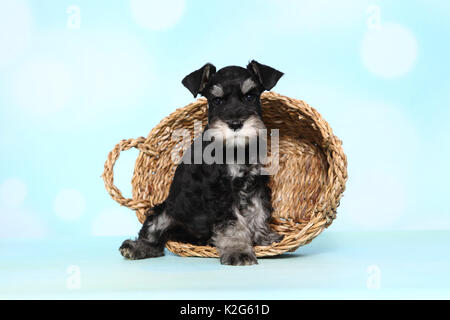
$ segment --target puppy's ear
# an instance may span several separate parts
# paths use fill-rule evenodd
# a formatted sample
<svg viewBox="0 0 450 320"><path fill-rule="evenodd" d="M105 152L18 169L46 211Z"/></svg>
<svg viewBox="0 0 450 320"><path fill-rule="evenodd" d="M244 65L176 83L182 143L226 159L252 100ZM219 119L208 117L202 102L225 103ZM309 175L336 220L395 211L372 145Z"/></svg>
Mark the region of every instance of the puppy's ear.
<svg viewBox="0 0 450 320"><path fill-rule="evenodd" d="M270 90L277 84L278 80L285 74L269 66L261 64L254 60L252 60L247 66L248 71L254 75L258 78L262 86L266 90Z"/></svg>
<svg viewBox="0 0 450 320"><path fill-rule="evenodd" d="M208 63L201 68L191 73L185 77L182 81L182 83L193 95L195 98L200 92L201 94L204 88L205 88L211 77L216 71L215 65Z"/></svg>

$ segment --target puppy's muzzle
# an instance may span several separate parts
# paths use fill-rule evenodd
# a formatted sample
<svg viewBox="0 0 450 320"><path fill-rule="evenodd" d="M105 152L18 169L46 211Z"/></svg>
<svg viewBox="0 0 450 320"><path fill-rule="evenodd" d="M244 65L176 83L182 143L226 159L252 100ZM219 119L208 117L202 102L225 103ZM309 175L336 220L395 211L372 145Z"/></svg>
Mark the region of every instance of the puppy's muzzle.
<svg viewBox="0 0 450 320"><path fill-rule="evenodd" d="M237 131L243 127L243 122L239 120L228 120L226 122L230 129Z"/></svg>

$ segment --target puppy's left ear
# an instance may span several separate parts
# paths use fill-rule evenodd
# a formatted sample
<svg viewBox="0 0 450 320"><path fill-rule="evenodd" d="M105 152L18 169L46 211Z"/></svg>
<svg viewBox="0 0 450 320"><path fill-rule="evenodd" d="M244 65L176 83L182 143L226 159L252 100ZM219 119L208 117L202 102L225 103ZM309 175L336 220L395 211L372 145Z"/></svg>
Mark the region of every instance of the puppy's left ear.
<svg viewBox="0 0 450 320"><path fill-rule="evenodd" d="M209 81L211 77L216 71L215 66L210 63L207 63L201 68L193 72L188 75L182 80L182 84L193 94L194 98L203 91Z"/></svg>
<svg viewBox="0 0 450 320"><path fill-rule="evenodd" d="M247 66L248 71L254 75L258 78L262 86L266 90L270 90L277 84L278 80L285 74L269 66L261 64L254 60L252 60Z"/></svg>

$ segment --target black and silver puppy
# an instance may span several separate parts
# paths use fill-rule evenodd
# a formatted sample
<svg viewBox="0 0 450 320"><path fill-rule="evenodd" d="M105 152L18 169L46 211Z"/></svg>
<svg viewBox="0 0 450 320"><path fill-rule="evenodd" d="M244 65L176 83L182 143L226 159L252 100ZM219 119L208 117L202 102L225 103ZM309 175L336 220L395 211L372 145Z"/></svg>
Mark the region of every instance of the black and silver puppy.
<svg viewBox="0 0 450 320"><path fill-rule="evenodd" d="M271 192L268 186L269 176L261 173L262 165L260 157L255 157L249 147L250 143L261 138L258 132L266 127L263 122L260 96L263 91L272 89L284 73L252 60L246 68L236 66L228 66L216 72L216 68L209 63L185 77L181 83L196 97L199 93L208 99L208 123L200 138L204 138L199 144L195 141L178 166L167 198L164 202L151 209L137 239L124 241L119 251L126 259L139 259L162 256L166 242L171 240L203 245L213 245L217 247L222 265L247 265L258 264L253 248L254 245L266 245L280 241L283 237L270 230L269 221L272 213ZM223 142L222 149L215 148L213 154L215 161L194 161L195 145L203 151L213 142ZM239 153L239 148L244 150L244 161L236 161Z"/></svg>

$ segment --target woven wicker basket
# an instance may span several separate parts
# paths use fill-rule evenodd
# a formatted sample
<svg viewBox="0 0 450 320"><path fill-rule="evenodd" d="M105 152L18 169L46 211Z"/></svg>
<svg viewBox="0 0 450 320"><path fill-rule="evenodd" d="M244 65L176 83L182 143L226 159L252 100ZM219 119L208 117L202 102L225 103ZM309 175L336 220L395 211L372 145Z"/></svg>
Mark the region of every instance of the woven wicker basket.
<svg viewBox="0 0 450 320"><path fill-rule="evenodd" d="M307 244L331 224L335 217L337 208L344 190L347 177L347 164L346 157L341 146L342 142L334 135L330 127L317 111L302 101L289 98L273 92L265 92L261 98L264 120L268 130L279 129L279 168L275 175L271 176L270 186L272 190L272 204L274 209L271 225L273 229L284 236L283 240L270 246L255 246L255 252L258 257L278 255L288 251L293 251L303 245ZM143 224L148 209L164 200L167 196L176 166L171 157L172 150L179 142L172 139L172 132L176 129L187 129L194 132L194 121L200 121L205 125L207 121L207 101L203 97L194 102L177 110L162 120L149 134L147 138L122 140L109 154L105 163L103 177L106 188L112 198L122 205L134 209L139 220ZM140 152L135 164L132 186L133 199L126 199L114 184L113 177L113 167L121 151L136 147ZM208 246L196 246L188 243L168 242L167 247L170 251L181 256L218 257L216 248Z"/></svg>

